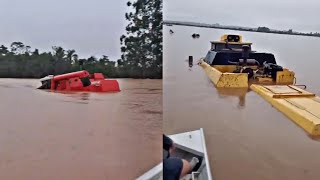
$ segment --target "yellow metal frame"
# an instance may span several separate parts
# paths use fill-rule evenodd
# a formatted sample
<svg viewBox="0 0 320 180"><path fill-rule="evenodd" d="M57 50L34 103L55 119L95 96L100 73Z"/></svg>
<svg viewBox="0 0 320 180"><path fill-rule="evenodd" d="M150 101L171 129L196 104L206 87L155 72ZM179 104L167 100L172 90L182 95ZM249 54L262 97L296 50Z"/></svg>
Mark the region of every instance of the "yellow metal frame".
<svg viewBox="0 0 320 180"><path fill-rule="evenodd" d="M251 89L260 95L277 109L280 111L301 127L306 131L312 135L320 135L320 111L319 113L320 105L320 98L314 94L306 91L294 86L277 85L273 86L269 86L255 85L255 84L250 86Z"/></svg>
<svg viewBox="0 0 320 180"><path fill-rule="evenodd" d="M232 88L241 88L248 87L248 74L244 73L229 73L225 72L223 73L217 69L213 67L212 67L201 59L199 63L199 64L205 71L207 75L213 83L214 83L216 87L223 88L227 87Z"/></svg>
<svg viewBox="0 0 320 180"><path fill-rule="evenodd" d="M294 72L284 68L283 71L278 71L277 74L276 80L276 84L294 84L295 74Z"/></svg>
<svg viewBox="0 0 320 180"><path fill-rule="evenodd" d="M231 34L225 34L227 35L222 35L220 40L221 42L225 42L229 39L226 38ZM239 42L237 43L242 43L242 36L240 35L233 35L235 36L239 36ZM230 41L230 43L231 43L231 42Z"/></svg>
<svg viewBox="0 0 320 180"><path fill-rule="evenodd" d="M234 72L237 68L237 65L214 65L210 67L213 67L223 73L230 73ZM246 66L254 70L258 69L257 68L257 66Z"/></svg>
<svg viewBox="0 0 320 180"><path fill-rule="evenodd" d="M246 73L231 73L238 67L235 65L215 65L211 66L208 64L202 59L200 59L199 65L203 68L208 76L214 84L218 87L239 88L249 87L248 76ZM271 77L257 77L255 81L252 81L252 83L271 83L281 85L286 85L290 84L290 85L294 84L295 74L294 72L284 68L283 71L278 71L276 77L276 81L275 83ZM253 69L257 69L257 66L247 66Z"/></svg>

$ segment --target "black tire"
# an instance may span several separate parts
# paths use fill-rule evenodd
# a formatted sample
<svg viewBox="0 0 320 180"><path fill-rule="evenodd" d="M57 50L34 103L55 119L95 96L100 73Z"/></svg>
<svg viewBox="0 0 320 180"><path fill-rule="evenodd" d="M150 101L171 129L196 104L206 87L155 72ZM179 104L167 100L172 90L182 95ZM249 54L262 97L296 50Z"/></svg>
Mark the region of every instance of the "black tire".
<svg viewBox="0 0 320 180"><path fill-rule="evenodd" d="M248 79L251 79L252 78L254 74L253 69L249 68L244 68L246 69L242 70L242 73L247 73L248 75Z"/></svg>
<svg viewBox="0 0 320 180"><path fill-rule="evenodd" d="M90 86L91 84L91 82L89 76L88 77L80 78L81 81L84 87Z"/></svg>

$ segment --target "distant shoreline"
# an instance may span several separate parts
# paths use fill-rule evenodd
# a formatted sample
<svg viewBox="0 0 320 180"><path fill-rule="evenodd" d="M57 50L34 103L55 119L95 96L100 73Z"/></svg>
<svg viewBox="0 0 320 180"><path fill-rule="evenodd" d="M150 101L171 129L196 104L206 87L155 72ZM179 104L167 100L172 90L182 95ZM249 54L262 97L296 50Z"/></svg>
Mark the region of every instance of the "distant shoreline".
<svg viewBox="0 0 320 180"><path fill-rule="evenodd" d="M320 33L315 33L311 34L309 33L295 32L276 30L271 30L265 27L253 28L238 27L228 26L224 26L217 24L210 24L202 23L190 22L174 21L167 20L163 21L163 25L169 25L167 26L174 25L187 26L198 27L209 28L218 29L222 29L240 31L254 32L261 33L282 34L288 35L303 36L316 37L320 38Z"/></svg>
<svg viewBox="0 0 320 180"><path fill-rule="evenodd" d="M126 79L141 80L161 80L164 78L140 78L124 77L116 78L118 77L113 77L111 78L104 78L107 79ZM30 79L39 80L42 78L38 78L30 77L31 78L26 77L22 78L10 77L0 77L0 81L2 79Z"/></svg>

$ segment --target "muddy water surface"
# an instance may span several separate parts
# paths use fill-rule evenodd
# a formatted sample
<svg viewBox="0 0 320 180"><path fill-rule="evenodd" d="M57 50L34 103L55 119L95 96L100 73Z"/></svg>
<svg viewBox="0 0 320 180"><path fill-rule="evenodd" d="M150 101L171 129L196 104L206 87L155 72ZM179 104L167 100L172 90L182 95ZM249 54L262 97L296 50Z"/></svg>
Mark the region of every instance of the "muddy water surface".
<svg viewBox="0 0 320 180"><path fill-rule="evenodd" d="M161 159L162 135L162 80L141 80L123 79L119 80L122 91L118 93L69 93L65 94L48 92L34 89L38 84L38 80L14 79L0 79L0 179L21 180L31 179L35 180L50 179L68 180L73 179L81 180L94 179L100 180L113 179L134 179L157 164Z"/></svg>
<svg viewBox="0 0 320 180"><path fill-rule="evenodd" d="M221 35L228 33L242 34L245 41L252 41L254 50L274 53L279 64L289 68L296 72L298 84L306 84L309 90L320 95L320 82L318 77L320 62L319 52L320 38L316 38L244 32L239 32L178 26L164 27L164 132L168 134L178 133L192 130L202 127L205 132L207 147L213 175L216 180L242 179L249 180L264 179L268 180L283 179L299 180L304 179L320 179L320 173L319 169L320 163L320 141L310 137L305 131L295 124L258 95L251 91L217 90L198 65L189 70L186 60L190 54L196 59L205 56L210 46L209 41L218 40ZM194 39L190 36L194 33L200 33L200 39ZM169 29L173 30L175 34L169 34Z"/></svg>

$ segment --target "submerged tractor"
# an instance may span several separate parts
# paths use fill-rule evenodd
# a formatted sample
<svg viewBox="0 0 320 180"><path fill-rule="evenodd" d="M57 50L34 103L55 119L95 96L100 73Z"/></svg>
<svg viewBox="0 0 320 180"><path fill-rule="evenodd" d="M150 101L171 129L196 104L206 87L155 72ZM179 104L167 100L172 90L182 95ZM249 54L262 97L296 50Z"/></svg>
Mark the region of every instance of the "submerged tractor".
<svg viewBox="0 0 320 180"><path fill-rule="evenodd" d="M102 73L97 73L91 74L90 75L88 71L82 70L83 71L79 71L55 76L51 75L45 77L41 79L40 80L42 84L38 89L47 89L57 91L82 91L103 92L116 92L120 91L119 85L117 80L109 80L105 79Z"/></svg>
<svg viewBox="0 0 320 180"><path fill-rule="evenodd" d="M211 48L208 52L205 58L202 58L199 63L205 70L212 82L218 87L231 87L235 88L240 87L249 87L249 85L254 83L261 84L294 84L295 78L294 72L282 67L276 63L275 56L270 53L265 53L257 52L252 50L252 43L242 41L242 36L238 35L223 35L220 41L211 41Z"/></svg>

